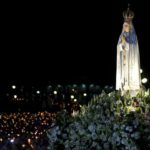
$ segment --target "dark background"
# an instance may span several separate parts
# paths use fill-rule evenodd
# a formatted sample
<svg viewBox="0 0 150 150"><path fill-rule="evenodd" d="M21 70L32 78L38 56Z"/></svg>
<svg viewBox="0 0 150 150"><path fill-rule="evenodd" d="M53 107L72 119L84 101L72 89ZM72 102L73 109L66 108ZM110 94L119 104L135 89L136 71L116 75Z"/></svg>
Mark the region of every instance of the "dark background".
<svg viewBox="0 0 150 150"><path fill-rule="evenodd" d="M0 84L4 84L8 82L17 82L25 84L28 83L42 83L46 82L66 84L67 83L96 83L102 85L115 85L116 61L116 47L120 33L121 33L123 21L122 13L127 7L128 1L131 5L131 9L136 13L133 22L138 37L141 57L141 68L143 68L144 73L147 78L150 72L149 61L150 41L149 34L150 33L149 12L150 8L148 2L140 1L141 2L133 1L117 0L115 1L101 1L97 3L95 2L79 2L75 1L69 2L45 3L32 2L28 3L9 3L2 5L3 10L1 12L1 28L0 73Z"/></svg>

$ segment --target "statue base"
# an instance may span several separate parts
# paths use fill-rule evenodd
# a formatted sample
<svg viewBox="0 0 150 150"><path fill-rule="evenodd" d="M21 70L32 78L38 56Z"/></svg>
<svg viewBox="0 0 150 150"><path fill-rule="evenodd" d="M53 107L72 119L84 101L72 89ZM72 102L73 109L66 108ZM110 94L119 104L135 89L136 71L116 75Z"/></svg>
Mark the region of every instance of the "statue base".
<svg viewBox="0 0 150 150"><path fill-rule="evenodd" d="M122 96L126 95L130 95L131 99L133 97L136 97L138 93L139 94L144 95L145 91L146 91L145 87L142 86L140 89L134 90L122 90L121 93Z"/></svg>

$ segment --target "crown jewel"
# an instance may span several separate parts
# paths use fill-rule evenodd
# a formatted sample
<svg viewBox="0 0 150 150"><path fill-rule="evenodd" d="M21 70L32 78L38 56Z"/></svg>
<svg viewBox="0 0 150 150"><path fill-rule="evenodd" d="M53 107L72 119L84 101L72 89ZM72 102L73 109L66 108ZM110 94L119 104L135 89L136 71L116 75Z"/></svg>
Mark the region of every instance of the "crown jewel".
<svg viewBox="0 0 150 150"><path fill-rule="evenodd" d="M131 22L134 17L134 12L130 10L129 6L130 7L129 3L128 6L127 10L123 12L124 21L127 22Z"/></svg>

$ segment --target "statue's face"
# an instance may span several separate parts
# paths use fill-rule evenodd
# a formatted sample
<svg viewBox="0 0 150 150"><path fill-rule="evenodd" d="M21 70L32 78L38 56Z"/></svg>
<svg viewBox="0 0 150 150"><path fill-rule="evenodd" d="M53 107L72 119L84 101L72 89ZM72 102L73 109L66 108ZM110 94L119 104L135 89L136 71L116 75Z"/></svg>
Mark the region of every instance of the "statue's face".
<svg viewBox="0 0 150 150"><path fill-rule="evenodd" d="M130 30L130 26L126 21L123 25L123 29L125 32L129 32Z"/></svg>

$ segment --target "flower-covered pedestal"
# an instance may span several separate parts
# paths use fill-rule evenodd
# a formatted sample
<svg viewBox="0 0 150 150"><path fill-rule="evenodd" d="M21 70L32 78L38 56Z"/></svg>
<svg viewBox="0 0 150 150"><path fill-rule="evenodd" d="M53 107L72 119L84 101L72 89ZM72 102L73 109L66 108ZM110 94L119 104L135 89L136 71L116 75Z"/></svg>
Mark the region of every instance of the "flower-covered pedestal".
<svg viewBox="0 0 150 150"><path fill-rule="evenodd" d="M99 95L94 97L87 106L82 106L80 113L73 117L68 116L67 112L61 112L58 116L57 122L53 124L47 134L49 138L49 150L55 150L59 149L70 150L114 150L118 149L119 150L129 150L150 149L150 96L148 90L144 95L140 94L133 98L128 95L122 97L119 92L114 92L107 94L103 92Z"/></svg>

